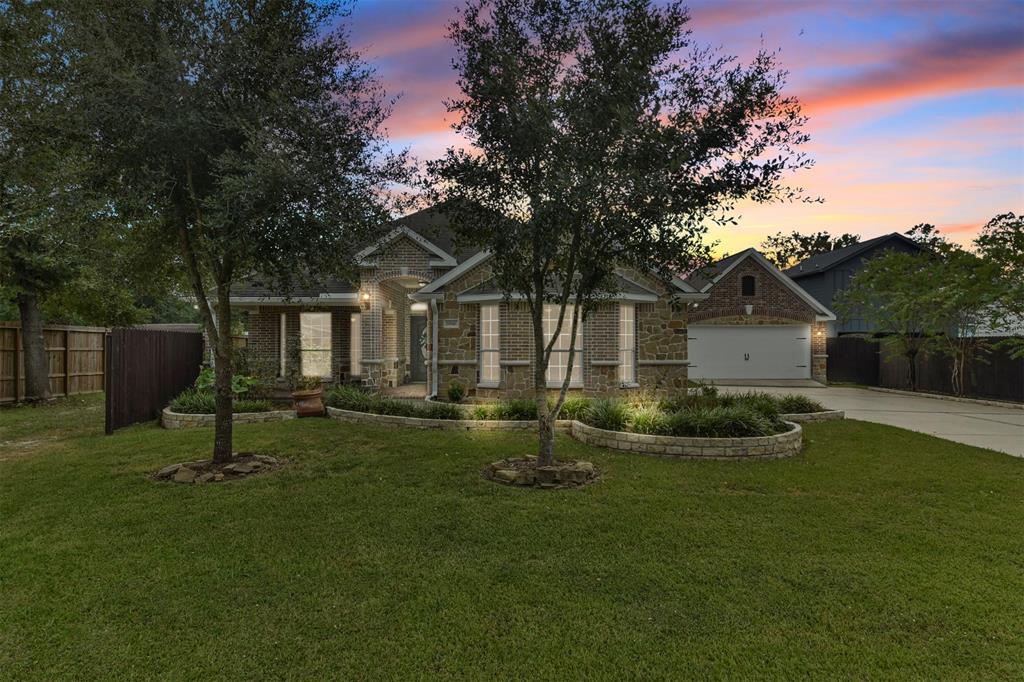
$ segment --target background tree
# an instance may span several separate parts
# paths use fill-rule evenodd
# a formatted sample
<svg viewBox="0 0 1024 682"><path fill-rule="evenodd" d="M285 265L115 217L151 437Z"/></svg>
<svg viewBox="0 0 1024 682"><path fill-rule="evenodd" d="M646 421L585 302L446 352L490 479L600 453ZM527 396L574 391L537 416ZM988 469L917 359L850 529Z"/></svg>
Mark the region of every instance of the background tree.
<svg viewBox="0 0 1024 682"><path fill-rule="evenodd" d="M919 305L935 312L936 339L939 350L951 359L951 385L954 395L964 395L966 371L970 363L978 358L979 351L987 350L990 344L980 333L999 318L998 303L1002 290L999 267L993 262L982 258L954 245L948 245L929 258L930 266L924 276L930 285L927 297L920 300Z"/></svg>
<svg viewBox="0 0 1024 682"><path fill-rule="evenodd" d="M1020 329L1024 326L1024 217L1019 217L1011 211L996 216L985 225L974 243L977 251L981 256L995 264L1000 270L999 281L1001 285L1001 292L994 312L996 318L994 326L1013 327ZM1012 357L1017 358L1024 357L1024 338L1017 336L1000 342L1001 346L1008 348Z"/></svg>
<svg viewBox="0 0 1024 682"><path fill-rule="evenodd" d="M216 370L216 421L213 459L223 462L232 456L232 359L230 289L237 280L258 271L266 281L287 291L297 279L350 272L352 252L390 217L381 190L403 177L403 157L385 156L381 125L389 111L373 75L334 25L343 13L338 4L296 0L265 2L222 1L95 3L72 2L71 23L76 45L84 54L82 88L85 97L88 128L94 134L96 159L121 182L115 201L119 214L140 218L139 238L157 248L173 247L191 285L214 354Z"/></svg>
<svg viewBox="0 0 1024 682"><path fill-rule="evenodd" d="M779 232L764 239L759 246L767 259L781 269L787 268L815 255L854 245L862 239L859 235L845 233L833 238L828 232L821 231L805 235L795 231L788 233Z"/></svg>
<svg viewBox="0 0 1024 682"><path fill-rule="evenodd" d="M708 254L702 242L707 221L727 222L729 211L741 197L763 202L799 196L799 190L779 184L785 172L810 165L794 148L805 140L798 101L780 94L784 80L771 53L760 52L748 66L706 49L689 49L688 14L678 2L575 0L471 0L448 30L457 50L455 66L462 95L447 105L457 119L454 129L473 143L473 151L451 150L431 167L454 227L464 240L490 250L493 275L506 296L521 295L532 319L534 355L534 390L539 418L539 465L553 461L553 425L569 386L579 323L614 290L613 276L617 266L657 272L665 281L700 264ZM547 368L557 338L567 320L570 325L568 367L553 408L547 404ZM542 322L545 303L558 305L557 322L546 336Z"/></svg>
<svg viewBox="0 0 1024 682"><path fill-rule="evenodd" d="M907 380L910 390L917 390L916 359L923 350L936 345L935 334L942 331L942 311L926 303L931 300L935 283L934 279L935 258L931 252L909 253L889 251L869 260L854 277L835 303L835 310L844 318L861 317L872 328L883 334L878 341L892 348L908 362Z"/></svg>

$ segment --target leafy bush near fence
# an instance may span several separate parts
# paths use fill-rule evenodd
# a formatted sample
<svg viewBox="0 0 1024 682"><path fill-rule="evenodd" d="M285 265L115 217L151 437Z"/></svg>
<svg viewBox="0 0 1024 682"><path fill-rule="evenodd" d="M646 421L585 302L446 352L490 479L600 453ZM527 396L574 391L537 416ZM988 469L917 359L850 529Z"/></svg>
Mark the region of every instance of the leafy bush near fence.
<svg viewBox="0 0 1024 682"><path fill-rule="evenodd" d="M212 391L195 388L188 388L170 402L169 407L173 412L187 414L214 414L216 410L215 405L215 396ZM275 409L273 405L269 400L257 399L242 399L236 398L233 402L233 413L266 412Z"/></svg>

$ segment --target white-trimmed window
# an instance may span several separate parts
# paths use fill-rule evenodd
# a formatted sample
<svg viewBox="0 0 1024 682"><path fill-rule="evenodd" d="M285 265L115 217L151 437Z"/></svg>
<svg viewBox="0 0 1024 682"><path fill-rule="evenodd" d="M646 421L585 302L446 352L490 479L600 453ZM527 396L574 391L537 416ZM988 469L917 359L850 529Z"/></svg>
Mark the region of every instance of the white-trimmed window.
<svg viewBox="0 0 1024 682"><path fill-rule="evenodd" d="M619 311L619 333L618 337L620 358L619 365L619 374L620 382L624 385L632 385L636 383L636 346L635 323L635 306L631 303L621 303Z"/></svg>
<svg viewBox="0 0 1024 682"><path fill-rule="evenodd" d="M287 317L286 313L280 313L279 326L279 376L283 377L287 375L287 327L286 325Z"/></svg>
<svg viewBox="0 0 1024 682"><path fill-rule="evenodd" d="M352 377L362 376L361 355L362 357L361 336L361 313L351 313L350 320L350 373Z"/></svg>
<svg viewBox="0 0 1024 682"><path fill-rule="evenodd" d="M548 387L560 387L565 377L569 359L573 316L577 313L576 307L567 305L561 329L553 346L548 365L546 376ZM582 322L578 325L570 386L579 387L583 385L582 360L583 327ZM553 337L558 324L560 306L556 304L544 304L542 320L545 344Z"/></svg>
<svg viewBox="0 0 1024 682"><path fill-rule="evenodd" d="M497 387L500 383L500 310L498 304L485 304L480 306L480 328L479 332L480 346L480 385L492 386Z"/></svg>
<svg viewBox="0 0 1024 682"><path fill-rule="evenodd" d="M300 316L300 342L302 375L307 376L331 377L331 313L320 313L302 312Z"/></svg>

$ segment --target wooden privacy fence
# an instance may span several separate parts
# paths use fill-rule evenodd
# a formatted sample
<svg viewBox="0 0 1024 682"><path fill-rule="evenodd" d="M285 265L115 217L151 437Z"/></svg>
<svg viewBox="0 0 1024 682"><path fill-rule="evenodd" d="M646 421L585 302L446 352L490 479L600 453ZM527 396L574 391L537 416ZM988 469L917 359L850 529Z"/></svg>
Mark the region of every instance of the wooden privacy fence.
<svg viewBox="0 0 1024 682"><path fill-rule="evenodd" d="M112 433L115 429L135 423L154 419L173 397L192 384L198 375L203 358L203 335L198 332L151 330L124 328L115 328L109 333L107 346L108 368L106 384L106 433Z"/></svg>
<svg viewBox="0 0 1024 682"><path fill-rule="evenodd" d="M55 397L102 391L105 366L104 339L107 329L100 327L46 325L43 330L48 369L49 393ZM19 323L0 322L0 403L12 402L24 398L25 391L24 344Z"/></svg>
<svg viewBox="0 0 1024 682"><path fill-rule="evenodd" d="M830 382L841 381L897 389L908 389L908 361L893 349L866 338L853 336L828 339L828 377ZM964 380L964 396L996 400L1024 402L1024 358L1012 359L1004 348L993 348L987 353L981 353L967 365ZM919 353L915 363L918 391L952 394L951 376L952 358L936 351ZM994 337L986 340L993 345L1003 339Z"/></svg>

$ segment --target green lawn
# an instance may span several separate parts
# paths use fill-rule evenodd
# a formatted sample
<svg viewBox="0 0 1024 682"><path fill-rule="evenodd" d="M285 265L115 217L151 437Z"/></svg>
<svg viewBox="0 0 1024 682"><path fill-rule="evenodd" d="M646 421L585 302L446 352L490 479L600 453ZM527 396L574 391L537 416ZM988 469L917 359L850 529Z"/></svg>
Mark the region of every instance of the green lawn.
<svg viewBox="0 0 1024 682"><path fill-rule="evenodd" d="M560 437L560 454L591 459L604 471L600 482L582 489L550 492L504 488L480 479L480 468L491 460L532 451L531 435L434 433L344 425L321 419L236 427L237 448L284 455L291 463L279 473L226 484L187 487L151 482L146 474L167 463L203 456L212 438L211 430L165 431L148 424L102 435L102 401L94 396L47 407L0 410L0 679L426 679L431 678L612 679L837 677L1020 679L1024 674L1024 460L892 428L853 421L808 426L805 452L794 459L762 462L695 462L662 460L593 449Z"/></svg>

